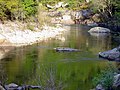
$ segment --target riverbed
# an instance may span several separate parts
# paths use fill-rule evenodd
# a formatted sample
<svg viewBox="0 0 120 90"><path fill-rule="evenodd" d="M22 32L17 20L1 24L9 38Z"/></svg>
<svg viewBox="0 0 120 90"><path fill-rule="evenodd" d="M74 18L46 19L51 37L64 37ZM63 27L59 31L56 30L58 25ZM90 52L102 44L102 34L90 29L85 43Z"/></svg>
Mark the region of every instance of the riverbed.
<svg viewBox="0 0 120 90"><path fill-rule="evenodd" d="M56 86L59 86L60 82L62 82L61 87L64 87L64 90L89 90L93 88L92 83L92 79L102 70L109 67L110 63L111 65L112 63L113 67L117 67L120 63L112 62L111 62L107 60L99 58L98 55L99 52L108 50L113 48L117 46L117 43L114 42L110 34L108 35L102 35L92 34L88 33L89 27L82 25L64 25L63 28L67 29L65 33L58 37L61 39L53 39L45 41L35 44L29 46L19 47L13 49L8 53L7 54L4 59L0 60L0 80L4 83L15 83L21 85L27 84L28 85L41 85L45 87L48 84L47 79L51 80L51 76ZM74 48L80 50L80 52L57 52L53 49L57 47L65 47Z"/></svg>

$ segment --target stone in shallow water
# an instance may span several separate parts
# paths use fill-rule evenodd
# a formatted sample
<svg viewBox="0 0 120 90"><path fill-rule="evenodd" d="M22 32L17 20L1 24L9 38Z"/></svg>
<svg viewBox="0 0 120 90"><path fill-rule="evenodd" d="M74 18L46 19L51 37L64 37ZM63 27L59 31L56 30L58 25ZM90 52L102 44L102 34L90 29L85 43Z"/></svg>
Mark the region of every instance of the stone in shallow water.
<svg viewBox="0 0 120 90"><path fill-rule="evenodd" d="M70 48L59 47L57 48L53 48L58 52L77 52L81 50Z"/></svg>
<svg viewBox="0 0 120 90"><path fill-rule="evenodd" d="M92 28L87 32L92 33L110 33L110 30L108 28L100 27L96 27Z"/></svg>

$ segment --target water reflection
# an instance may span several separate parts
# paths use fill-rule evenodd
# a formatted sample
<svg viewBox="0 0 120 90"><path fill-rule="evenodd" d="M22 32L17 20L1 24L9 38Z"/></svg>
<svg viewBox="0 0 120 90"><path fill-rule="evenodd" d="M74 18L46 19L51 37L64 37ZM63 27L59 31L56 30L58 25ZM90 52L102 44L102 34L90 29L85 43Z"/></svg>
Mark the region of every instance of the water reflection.
<svg viewBox="0 0 120 90"><path fill-rule="evenodd" d="M111 44L112 40L111 42L111 36L110 35L96 36L98 37L90 35L88 32L88 30L91 28L83 26L80 25L76 27L75 26L71 27L71 33L69 38L68 36L69 40L68 41L72 42L69 44L75 43L73 44L77 46L74 46L74 47L86 50L87 52L88 50L95 54L96 53L101 52L99 51L104 51L110 49L111 49Z"/></svg>
<svg viewBox="0 0 120 90"><path fill-rule="evenodd" d="M87 31L91 28L85 26L79 25L74 25L72 26L65 26L65 28L69 28L69 30L60 37L64 37L64 41L53 39L49 41L45 42L44 41L38 44L26 47L16 48L9 53L4 59L0 61L0 78L2 81L6 81L4 80L7 79L7 83L16 82L14 83L23 84L34 84L35 77L40 75L44 72L43 70L45 69L40 69L40 66L44 64L51 64L56 66L57 72L60 73L56 75L56 77L57 79L60 74L62 79L66 84L66 88L63 90L89 90L92 86L91 81L93 77L108 65L108 61L99 59L96 54L101 51L104 51L110 49L113 47L111 39L111 36L100 36L102 37L96 36L98 37L90 35ZM60 47L66 47L75 48L81 50L81 52L65 53L60 53L53 50L53 48Z"/></svg>
<svg viewBox="0 0 120 90"><path fill-rule="evenodd" d="M34 76L36 69L36 64L37 66L36 60L38 59L37 54L38 56L37 52L38 53L36 49L27 47L25 48L15 48L13 52L12 50L11 53L5 58L1 61L2 63L1 65L2 69L0 67L0 70L3 70L5 72L0 75L2 75L6 77L7 78L9 79L6 81L10 83L13 82L25 84L29 79L30 78L32 77L30 76ZM8 76L5 76L6 75Z"/></svg>

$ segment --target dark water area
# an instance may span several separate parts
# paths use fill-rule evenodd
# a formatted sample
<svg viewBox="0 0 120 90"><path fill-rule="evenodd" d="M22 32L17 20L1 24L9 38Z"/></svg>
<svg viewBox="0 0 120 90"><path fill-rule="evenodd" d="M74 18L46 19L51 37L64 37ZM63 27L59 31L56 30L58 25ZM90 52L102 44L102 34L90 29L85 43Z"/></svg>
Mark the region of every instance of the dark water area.
<svg viewBox="0 0 120 90"><path fill-rule="evenodd" d="M10 83L14 82L20 85L28 84L26 85L41 85L45 87L48 83L47 80L53 80L56 86L60 86L60 82L62 82L62 87L64 87L64 90L89 90L93 88L92 83L92 79L102 70L109 67L110 63L111 64L115 67L119 67L119 63L113 62L107 61L109 60L102 59L98 57L98 53L104 51L111 49L119 45L114 41L113 40L110 34L108 35L103 35L91 34L87 32L90 28L90 27L79 25L73 25L69 26L62 26L68 30L58 38L62 38L60 39L54 39L47 41L42 42L31 46L16 48L9 53L6 57L5 59L0 60L0 80L4 83ZM78 49L81 51L79 52L57 52L53 49L57 47L66 47Z"/></svg>

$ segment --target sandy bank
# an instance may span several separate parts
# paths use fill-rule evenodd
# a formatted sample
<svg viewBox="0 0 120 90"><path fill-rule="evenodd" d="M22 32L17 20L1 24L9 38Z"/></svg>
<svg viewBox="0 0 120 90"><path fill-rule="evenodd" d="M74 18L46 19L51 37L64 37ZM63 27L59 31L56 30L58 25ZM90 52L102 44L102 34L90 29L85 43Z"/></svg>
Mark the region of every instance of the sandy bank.
<svg viewBox="0 0 120 90"><path fill-rule="evenodd" d="M6 45L13 46L22 46L31 45L35 43L38 43L42 41L47 40L54 38L58 38L60 34L61 35L64 31L66 31L65 29L60 26L56 25L58 26L53 27L45 25L40 29L35 26L33 29L34 30L31 30L27 28L26 29L26 25L21 23L9 22L11 23L1 24L0 25L0 45L3 46L8 46ZM25 27L24 29L21 27Z"/></svg>

